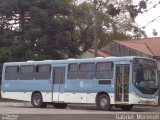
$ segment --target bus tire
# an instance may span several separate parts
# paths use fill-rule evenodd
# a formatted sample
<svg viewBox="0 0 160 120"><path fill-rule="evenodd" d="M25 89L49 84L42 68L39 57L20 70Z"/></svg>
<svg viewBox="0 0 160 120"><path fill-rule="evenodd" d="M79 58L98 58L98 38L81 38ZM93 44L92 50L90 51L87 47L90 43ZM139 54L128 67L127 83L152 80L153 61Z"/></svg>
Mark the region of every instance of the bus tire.
<svg viewBox="0 0 160 120"><path fill-rule="evenodd" d="M97 102L97 108L100 110L106 111L111 109L110 99L108 95L104 94L103 94L99 96Z"/></svg>
<svg viewBox="0 0 160 120"><path fill-rule="evenodd" d="M132 109L133 107L133 105L122 105L120 106L123 111L128 111Z"/></svg>
<svg viewBox="0 0 160 120"><path fill-rule="evenodd" d="M67 105L66 103L55 103L52 105L56 108L60 109L64 109L68 106Z"/></svg>
<svg viewBox="0 0 160 120"><path fill-rule="evenodd" d="M47 103L45 103L44 104L43 99L41 94L37 92L36 94L35 92L32 96L31 101L32 106L36 108L45 108L47 105Z"/></svg>

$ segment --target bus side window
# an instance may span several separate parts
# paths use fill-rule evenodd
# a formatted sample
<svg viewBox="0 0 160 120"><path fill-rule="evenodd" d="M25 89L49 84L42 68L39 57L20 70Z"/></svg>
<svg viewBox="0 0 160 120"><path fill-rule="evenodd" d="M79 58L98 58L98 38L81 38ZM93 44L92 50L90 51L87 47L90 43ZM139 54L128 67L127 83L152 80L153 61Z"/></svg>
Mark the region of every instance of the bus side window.
<svg viewBox="0 0 160 120"><path fill-rule="evenodd" d="M93 79L95 76L95 63L81 63L79 67L79 78L82 79Z"/></svg>
<svg viewBox="0 0 160 120"><path fill-rule="evenodd" d="M24 65L20 67L20 71L19 78L21 80L33 80L34 78L34 66L32 65Z"/></svg>
<svg viewBox="0 0 160 120"><path fill-rule="evenodd" d="M18 80L19 67L17 66L7 66L5 72L5 79L8 80Z"/></svg>
<svg viewBox="0 0 160 120"><path fill-rule="evenodd" d="M73 64L69 64L68 67L68 71L67 78L70 79L77 79L78 75L78 64L76 63L71 63Z"/></svg>
<svg viewBox="0 0 160 120"><path fill-rule="evenodd" d="M51 65L37 65L36 68L36 72L35 79L38 80L46 79L50 79L51 75Z"/></svg>
<svg viewBox="0 0 160 120"><path fill-rule="evenodd" d="M96 69L96 78L99 79L112 79L113 75L113 63L111 62L99 62L98 64L97 62Z"/></svg>

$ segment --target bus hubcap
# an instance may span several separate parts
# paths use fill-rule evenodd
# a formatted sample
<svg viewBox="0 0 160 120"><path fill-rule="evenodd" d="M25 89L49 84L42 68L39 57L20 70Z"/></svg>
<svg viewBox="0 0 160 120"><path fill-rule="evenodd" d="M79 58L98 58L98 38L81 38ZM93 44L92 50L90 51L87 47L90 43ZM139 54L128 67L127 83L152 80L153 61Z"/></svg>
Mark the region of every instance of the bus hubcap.
<svg viewBox="0 0 160 120"><path fill-rule="evenodd" d="M34 104L37 105L41 104L40 103L40 99L39 96L36 96L34 100Z"/></svg>
<svg viewBox="0 0 160 120"><path fill-rule="evenodd" d="M105 98L104 98L100 100L100 104L101 108L105 108L107 106L108 102Z"/></svg>

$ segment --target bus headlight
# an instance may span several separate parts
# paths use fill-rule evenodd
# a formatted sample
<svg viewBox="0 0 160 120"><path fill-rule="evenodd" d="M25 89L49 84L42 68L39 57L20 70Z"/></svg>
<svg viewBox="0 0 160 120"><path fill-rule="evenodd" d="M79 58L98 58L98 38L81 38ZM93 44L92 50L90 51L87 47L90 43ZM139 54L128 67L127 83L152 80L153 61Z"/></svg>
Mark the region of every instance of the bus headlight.
<svg viewBox="0 0 160 120"><path fill-rule="evenodd" d="M134 92L132 92L133 95L139 98L139 96Z"/></svg>

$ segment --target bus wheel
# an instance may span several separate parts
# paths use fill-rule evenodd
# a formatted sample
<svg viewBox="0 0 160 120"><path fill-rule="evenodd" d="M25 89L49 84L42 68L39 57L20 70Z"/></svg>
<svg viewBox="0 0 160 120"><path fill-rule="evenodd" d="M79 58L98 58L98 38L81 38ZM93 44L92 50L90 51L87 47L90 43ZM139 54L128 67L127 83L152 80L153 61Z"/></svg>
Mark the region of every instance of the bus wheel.
<svg viewBox="0 0 160 120"><path fill-rule="evenodd" d="M67 105L66 103L54 103L53 105L55 108L64 109L68 106Z"/></svg>
<svg viewBox="0 0 160 120"><path fill-rule="evenodd" d="M42 95L39 93L34 93L32 96L31 101L31 105L32 103L33 107L38 108L43 108L47 106L47 103L43 103Z"/></svg>
<svg viewBox="0 0 160 120"><path fill-rule="evenodd" d="M97 104L97 108L100 110L105 110L106 111L111 109L110 100L109 96L105 94L101 95L98 99Z"/></svg>
<svg viewBox="0 0 160 120"><path fill-rule="evenodd" d="M127 111L131 110L133 107L133 105L123 105L121 106L120 106L122 110Z"/></svg>

